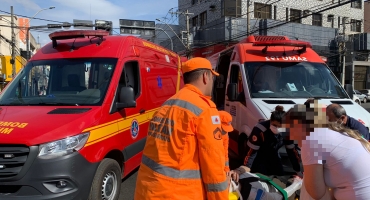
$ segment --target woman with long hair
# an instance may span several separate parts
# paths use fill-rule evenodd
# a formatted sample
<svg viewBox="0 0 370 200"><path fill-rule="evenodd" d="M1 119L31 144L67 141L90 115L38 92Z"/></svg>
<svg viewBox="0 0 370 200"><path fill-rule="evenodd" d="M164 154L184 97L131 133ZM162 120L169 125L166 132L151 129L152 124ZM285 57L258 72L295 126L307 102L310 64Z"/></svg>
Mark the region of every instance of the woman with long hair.
<svg viewBox="0 0 370 200"><path fill-rule="evenodd" d="M348 200L354 199L359 200L370 200L370 143L361 137L358 132L347 128L337 123L332 123L327 120L325 111L325 107L319 105L315 99L314 103L309 106L301 105L296 105L287 112L283 119L283 126L290 132L290 139L296 140L301 147L301 154L304 172L303 186L309 195L314 199L325 199Z"/></svg>

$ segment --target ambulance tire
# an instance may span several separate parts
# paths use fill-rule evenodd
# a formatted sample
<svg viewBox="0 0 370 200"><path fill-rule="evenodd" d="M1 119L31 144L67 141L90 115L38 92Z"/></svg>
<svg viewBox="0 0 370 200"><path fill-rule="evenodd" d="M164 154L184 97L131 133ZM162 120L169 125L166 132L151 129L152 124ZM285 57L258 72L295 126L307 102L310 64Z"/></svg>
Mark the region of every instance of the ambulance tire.
<svg viewBox="0 0 370 200"><path fill-rule="evenodd" d="M105 158L100 164L98 168L94 177L90 193L89 200L118 200L119 196L122 179L122 175L120 165L114 160L109 158Z"/></svg>
<svg viewBox="0 0 370 200"><path fill-rule="evenodd" d="M248 140L248 136L244 133L241 133L238 138L238 154L240 162L240 165L243 165L244 164L244 160L246 155L246 145Z"/></svg>

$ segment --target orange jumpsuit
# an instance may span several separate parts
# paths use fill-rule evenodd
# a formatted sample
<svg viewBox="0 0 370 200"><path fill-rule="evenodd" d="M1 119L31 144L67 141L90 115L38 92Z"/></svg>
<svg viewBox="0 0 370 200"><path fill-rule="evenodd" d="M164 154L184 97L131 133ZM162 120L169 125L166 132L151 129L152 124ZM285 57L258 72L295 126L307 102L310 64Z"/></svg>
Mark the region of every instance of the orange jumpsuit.
<svg viewBox="0 0 370 200"><path fill-rule="evenodd" d="M228 182L225 170L225 154L223 144L220 118L215 105L208 96L204 96L194 85L187 84L184 88L164 103L160 109L154 114L153 118L150 122L147 140L143 152L142 160L138 174L135 193L135 200L162 200L166 199L173 200L228 200Z"/></svg>
<svg viewBox="0 0 370 200"><path fill-rule="evenodd" d="M231 124L232 122L232 117L228 112L224 111L219 111L220 119L221 119L222 137L224 147L225 155L225 162L226 160L225 167L225 172L229 172L230 171L229 164L228 150L229 144L229 137L228 133L233 131L234 129Z"/></svg>

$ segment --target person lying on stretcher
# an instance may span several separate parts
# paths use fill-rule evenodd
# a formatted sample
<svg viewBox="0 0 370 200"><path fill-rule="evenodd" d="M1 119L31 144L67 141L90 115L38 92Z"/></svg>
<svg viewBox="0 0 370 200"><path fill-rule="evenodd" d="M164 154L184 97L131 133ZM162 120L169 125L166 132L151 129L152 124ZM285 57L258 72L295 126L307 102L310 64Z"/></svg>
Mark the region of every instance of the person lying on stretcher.
<svg viewBox="0 0 370 200"><path fill-rule="evenodd" d="M262 200L286 200L290 197L294 197L296 191L300 189L302 185L302 180L299 176L295 176L292 181L291 185L287 187L278 179L273 179L269 177L265 176L261 174L250 173L250 168L242 166L234 170L233 170L228 173L234 181L237 181L238 185L238 189L243 200L253 200L257 199Z"/></svg>

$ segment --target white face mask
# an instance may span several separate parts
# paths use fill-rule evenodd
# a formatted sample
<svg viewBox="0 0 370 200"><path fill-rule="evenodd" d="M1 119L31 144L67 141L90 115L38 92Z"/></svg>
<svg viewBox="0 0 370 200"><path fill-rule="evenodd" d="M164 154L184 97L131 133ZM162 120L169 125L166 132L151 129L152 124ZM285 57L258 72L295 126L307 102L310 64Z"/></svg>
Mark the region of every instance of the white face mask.
<svg viewBox="0 0 370 200"><path fill-rule="evenodd" d="M270 125L270 129L274 134L278 134L279 133L278 128L272 125Z"/></svg>

